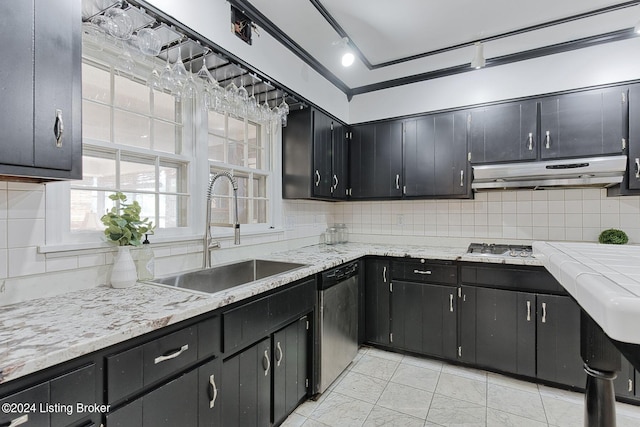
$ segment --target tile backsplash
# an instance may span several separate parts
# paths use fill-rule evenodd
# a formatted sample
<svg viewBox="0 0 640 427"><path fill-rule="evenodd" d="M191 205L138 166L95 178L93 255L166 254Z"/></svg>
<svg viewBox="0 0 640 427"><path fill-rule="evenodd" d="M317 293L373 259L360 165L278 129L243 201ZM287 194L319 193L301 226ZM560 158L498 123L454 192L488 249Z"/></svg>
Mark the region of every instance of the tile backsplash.
<svg viewBox="0 0 640 427"><path fill-rule="evenodd" d="M379 236L380 241L402 242L406 236L423 237L459 238L482 241L503 240L551 240L596 241L600 232L608 228L620 228L627 232L631 243L640 244L640 197L634 196L607 198L605 189L555 189L551 190L524 190L477 193L474 200L425 200L382 202L351 202L338 204L333 208L332 222L347 223L355 239L360 235L366 235L369 240Z"/></svg>
<svg viewBox="0 0 640 427"><path fill-rule="evenodd" d="M607 198L605 189L565 189L535 191L525 190L478 193L474 200L429 200L326 203L322 201L282 201L282 229L267 233L243 236L242 245L235 247L231 239L221 239L222 249L212 252L212 264L221 263L240 258L261 257L273 251L290 249L319 242L321 234L330 223L347 223L353 241L425 244L465 245L470 241L505 241L557 240L596 241L601 230L614 227L625 230L633 243L640 244L640 196ZM115 250L110 248L61 252L40 253L38 248L45 244L45 185L0 182L0 305L97 286L107 282ZM158 276L199 268L202 262L202 246L199 238L177 243L158 243L153 245L156 258L156 272Z"/></svg>

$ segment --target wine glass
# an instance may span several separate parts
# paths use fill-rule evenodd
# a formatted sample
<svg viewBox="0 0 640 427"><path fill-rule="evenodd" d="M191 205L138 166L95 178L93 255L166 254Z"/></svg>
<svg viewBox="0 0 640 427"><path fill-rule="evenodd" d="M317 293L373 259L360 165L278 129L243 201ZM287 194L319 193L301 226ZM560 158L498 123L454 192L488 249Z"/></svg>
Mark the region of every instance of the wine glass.
<svg viewBox="0 0 640 427"><path fill-rule="evenodd" d="M289 105L286 102L286 93L283 93L283 96L282 101L279 106L281 118L281 123L282 127L286 127L287 125L288 115L290 111Z"/></svg>
<svg viewBox="0 0 640 427"><path fill-rule="evenodd" d="M169 57L167 54L167 59L166 64L159 76L160 78L160 82L162 89L163 89L171 93L173 93L176 88L175 79L174 81L172 67L169 61Z"/></svg>
<svg viewBox="0 0 640 427"><path fill-rule="evenodd" d="M104 17L109 21L108 28L109 34L113 37L120 40L126 40L130 38L133 32L133 21L126 11L122 9L113 7L109 9L104 13Z"/></svg>
<svg viewBox="0 0 640 427"><path fill-rule="evenodd" d="M185 99L189 99L193 100L197 97L198 89L197 85L196 85L192 71L192 57L189 62L190 68L188 77L184 85L182 90L182 94Z"/></svg>
<svg viewBox="0 0 640 427"><path fill-rule="evenodd" d="M176 61L173 66L172 71L173 78L176 86L181 90L186 83L188 78L188 73L184 64L182 60L181 48L182 47L178 46L178 56Z"/></svg>
<svg viewBox="0 0 640 427"><path fill-rule="evenodd" d="M143 28L138 30L136 34L136 40L138 49L145 55L150 56L157 56L161 51L162 45L162 41L160 37L154 29L150 28Z"/></svg>

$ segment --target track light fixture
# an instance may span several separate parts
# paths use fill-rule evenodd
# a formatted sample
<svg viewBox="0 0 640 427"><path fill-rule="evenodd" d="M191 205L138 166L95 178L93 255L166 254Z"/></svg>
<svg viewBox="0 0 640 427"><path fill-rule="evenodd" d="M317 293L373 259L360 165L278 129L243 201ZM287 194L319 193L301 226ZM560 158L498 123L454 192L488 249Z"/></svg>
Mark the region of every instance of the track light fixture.
<svg viewBox="0 0 640 427"><path fill-rule="evenodd" d="M640 21L639 21L635 24L634 28L634 32L637 34L640 34Z"/></svg>
<svg viewBox="0 0 640 427"><path fill-rule="evenodd" d="M355 60L355 56L348 46L350 40L346 37L343 37L341 40L333 43L335 45L340 46L342 55L341 62L344 67L348 67L352 65Z"/></svg>
<svg viewBox="0 0 640 427"><path fill-rule="evenodd" d="M475 48L475 54L472 60L470 65L472 68L479 69L484 67L486 63L486 61L483 52L483 45L481 42L477 42L474 44Z"/></svg>

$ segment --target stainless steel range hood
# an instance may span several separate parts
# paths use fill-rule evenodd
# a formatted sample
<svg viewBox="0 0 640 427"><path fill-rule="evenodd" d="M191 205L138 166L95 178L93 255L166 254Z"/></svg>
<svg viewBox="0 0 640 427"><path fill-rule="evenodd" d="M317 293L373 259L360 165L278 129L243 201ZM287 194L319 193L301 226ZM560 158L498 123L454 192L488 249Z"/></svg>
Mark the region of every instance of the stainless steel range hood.
<svg viewBox="0 0 640 427"><path fill-rule="evenodd" d="M552 187L609 187L621 182L626 169L627 157L623 155L585 158L502 164L482 165L473 166L473 176L472 189L476 191L511 188L525 188L542 189Z"/></svg>

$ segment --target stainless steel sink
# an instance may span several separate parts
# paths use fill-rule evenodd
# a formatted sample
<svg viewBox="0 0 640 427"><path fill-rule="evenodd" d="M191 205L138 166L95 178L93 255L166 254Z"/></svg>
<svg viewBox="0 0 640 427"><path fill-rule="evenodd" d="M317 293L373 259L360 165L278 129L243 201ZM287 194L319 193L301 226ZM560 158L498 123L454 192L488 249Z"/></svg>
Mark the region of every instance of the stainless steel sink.
<svg viewBox="0 0 640 427"><path fill-rule="evenodd" d="M214 293L254 281L290 271L305 266L304 264L275 261L253 259L216 266L212 268L186 273L160 279L154 279L152 283L157 283L176 287L208 293Z"/></svg>

